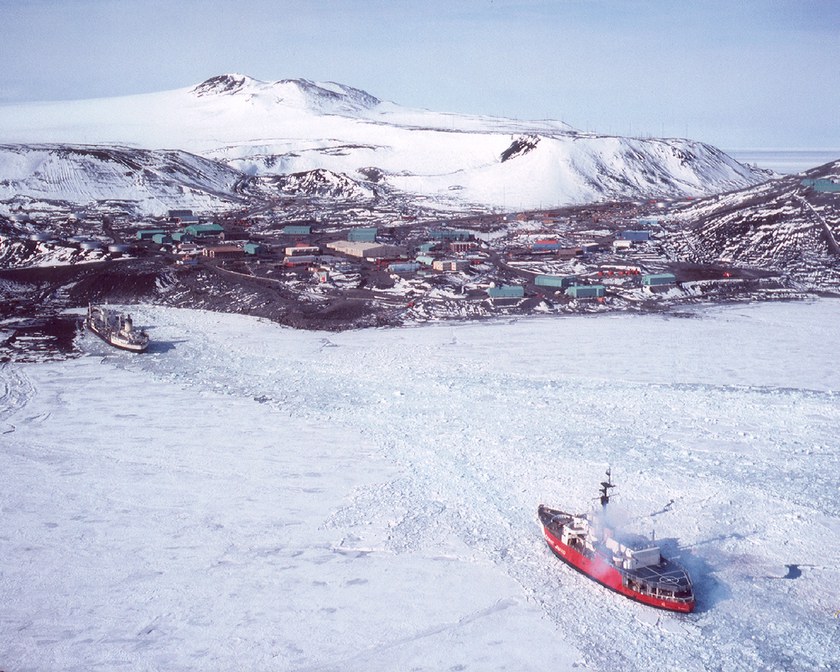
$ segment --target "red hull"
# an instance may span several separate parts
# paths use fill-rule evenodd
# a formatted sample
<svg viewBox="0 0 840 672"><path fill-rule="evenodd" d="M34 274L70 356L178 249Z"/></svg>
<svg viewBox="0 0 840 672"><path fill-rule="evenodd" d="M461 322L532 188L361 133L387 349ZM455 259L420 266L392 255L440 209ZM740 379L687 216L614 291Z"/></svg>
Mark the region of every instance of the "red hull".
<svg viewBox="0 0 840 672"><path fill-rule="evenodd" d="M587 557L558 539L543 525L543 531L547 542L552 551L562 560L575 569L586 575L607 588L638 602L662 609L687 613L693 611L695 606L695 601L684 601L668 600L634 591L623 584L621 571L597 555L592 558Z"/></svg>

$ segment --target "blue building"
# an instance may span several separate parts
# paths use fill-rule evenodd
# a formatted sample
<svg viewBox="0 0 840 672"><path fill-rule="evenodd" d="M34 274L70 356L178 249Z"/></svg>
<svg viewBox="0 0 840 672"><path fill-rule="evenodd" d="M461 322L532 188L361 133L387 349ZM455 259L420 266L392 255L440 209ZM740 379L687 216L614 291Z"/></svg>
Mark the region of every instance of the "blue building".
<svg viewBox="0 0 840 672"><path fill-rule="evenodd" d="M645 242L650 240L650 232L646 230L625 230L617 234L617 239L635 242Z"/></svg>

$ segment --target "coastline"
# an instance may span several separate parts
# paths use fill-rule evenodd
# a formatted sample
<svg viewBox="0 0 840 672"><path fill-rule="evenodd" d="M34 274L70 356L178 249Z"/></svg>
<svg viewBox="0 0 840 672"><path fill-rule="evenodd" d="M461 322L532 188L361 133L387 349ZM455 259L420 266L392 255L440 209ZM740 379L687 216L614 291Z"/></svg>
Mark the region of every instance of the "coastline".
<svg viewBox="0 0 840 672"><path fill-rule="evenodd" d="M840 158L840 149L835 150L827 149L757 149L724 150L727 154L741 163L748 163L783 174L797 174Z"/></svg>

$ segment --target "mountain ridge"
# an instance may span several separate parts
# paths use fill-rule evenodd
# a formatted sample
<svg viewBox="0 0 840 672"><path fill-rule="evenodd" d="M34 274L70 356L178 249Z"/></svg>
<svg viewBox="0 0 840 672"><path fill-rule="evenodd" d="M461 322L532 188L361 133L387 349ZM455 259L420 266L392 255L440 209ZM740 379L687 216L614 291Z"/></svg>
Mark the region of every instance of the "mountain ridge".
<svg viewBox="0 0 840 672"><path fill-rule="evenodd" d="M443 210L523 208L614 200L697 197L758 184L770 176L767 172L741 164L709 144L685 139L629 138L582 133L557 120L528 121L435 112L403 107L344 84L295 79L264 82L239 73L214 76L192 87L128 97L0 107L0 144L28 146L50 144L135 147L140 151L176 149L220 163L251 177L277 177L323 169L359 183L372 168L380 175L379 185L405 202L420 202ZM30 187L48 199L49 183ZM0 180L7 179L8 167L0 163Z"/></svg>

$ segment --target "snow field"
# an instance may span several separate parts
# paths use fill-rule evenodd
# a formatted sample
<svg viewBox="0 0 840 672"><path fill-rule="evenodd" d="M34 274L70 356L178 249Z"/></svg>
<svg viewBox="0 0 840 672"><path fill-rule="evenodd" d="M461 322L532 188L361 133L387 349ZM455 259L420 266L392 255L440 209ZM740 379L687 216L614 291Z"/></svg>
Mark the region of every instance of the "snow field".
<svg viewBox="0 0 840 672"><path fill-rule="evenodd" d="M113 350L91 337L80 335L81 360L0 368L7 392L2 400L3 468L17 486L1 493L0 600L13 606L0 617L0 666L4 669L310 669L403 669L824 670L836 665L840 514L836 483L839 375L831 365L840 302L822 302L713 308L679 317L619 316L534 319L325 334L289 330L252 318L154 307L131 307L136 324L147 325L156 344L141 358ZM561 564L544 545L536 519L537 503L582 511L590 506L606 465L612 465L628 527L655 537L690 569L698 594L698 611L686 617L653 610L610 593ZM797 565L802 575L787 580L788 565Z"/></svg>
<svg viewBox="0 0 840 672"><path fill-rule="evenodd" d="M523 209L593 201L710 194L755 184L765 178L701 143L682 139L661 140L578 134L561 121L523 121L490 117L439 113L384 103L363 92L334 84L319 86L306 81L261 82L235 74L222 79L237 80L230 88L201 85L172 91L108 99L0 107L0 143L103 143L151 149L175 147L219 161L253 176L326 169L358 179L362 169L375 166L385 174L384 187L396 188L441 208L475 206ZM102 198L143 200L149 187L105 173L98 180L81 179L66 175L52 182L50 174L13 178L15 193L28 189L35 197L71 200ZM502 164L499 157L521 136L540 136L535 149ZM189 207L179 194L160 187L160 199ZM203 206L197 194L195 207L214 209L206 195ZM0 155L0 175L5 175L6 158ZM21 174L16 158L10 174ZM65 168L71 172L80 167L73 163ZM155 212L149 203L145 212Z"/></svg>

